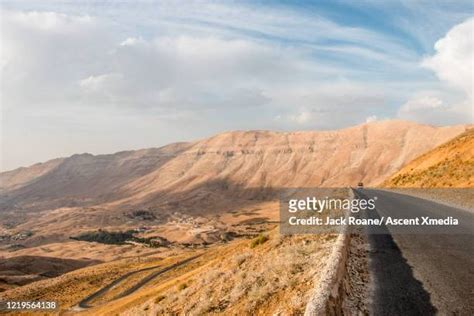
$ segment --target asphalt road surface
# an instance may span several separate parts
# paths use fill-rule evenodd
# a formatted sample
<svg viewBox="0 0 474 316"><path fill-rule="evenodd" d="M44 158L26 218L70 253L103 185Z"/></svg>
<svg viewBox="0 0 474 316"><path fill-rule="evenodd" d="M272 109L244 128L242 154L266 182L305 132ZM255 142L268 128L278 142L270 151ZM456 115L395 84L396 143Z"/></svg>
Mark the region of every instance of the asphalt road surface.
<svg viewBox="0 0 474 316"><path fill-rule="evenodd" d="M152 267L146 268L130 272L118 278L106 286L105 286L82 300L78 304L79 309L84 309L92 307L89 303L108 292L111 289L132 275L142 272L159 268L162 266L154 266ZM200 254L195 256L191 257L154 272L142 279L137 283L133 286L117 296L113 300L118 299L131 294L141 288L149 282L158 276L166 272L183 265L188 263L193 260L201 256Z"/></svg>
<svg viewBox="0 0 474 316"><path fill-rule="evenodd" d="M409 218L427 216L438 218L450 216L459 220L459 225L446 230L424 227L412 232L396 227L383 227L374 232L368 229L370 246L369 267L372 279L370 290L370 307L372 315L474 315L474 212L458 209L415 197L379 190L359 189L355 191L356 196L377 197L376 206L377 212L372 212L372 217L402 217Z"/></svg>

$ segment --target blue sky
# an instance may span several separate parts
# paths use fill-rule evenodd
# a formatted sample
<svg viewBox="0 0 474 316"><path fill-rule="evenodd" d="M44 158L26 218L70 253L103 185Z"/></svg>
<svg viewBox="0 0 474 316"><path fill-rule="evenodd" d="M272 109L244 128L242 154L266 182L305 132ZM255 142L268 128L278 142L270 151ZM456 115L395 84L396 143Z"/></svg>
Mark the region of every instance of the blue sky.
<svg viewBox="0 0 474 316"><path fill-rule="evenodd" d="M197 139L228 130L245 129L300 130L335 129L380 119L407 119L434 125L472 123L473 59L473 1L368 1L181 1L98 2L82 1L2 1L2 166L2 170L79 152L106 153L127 149L160 146L170 142Z"/></svg>

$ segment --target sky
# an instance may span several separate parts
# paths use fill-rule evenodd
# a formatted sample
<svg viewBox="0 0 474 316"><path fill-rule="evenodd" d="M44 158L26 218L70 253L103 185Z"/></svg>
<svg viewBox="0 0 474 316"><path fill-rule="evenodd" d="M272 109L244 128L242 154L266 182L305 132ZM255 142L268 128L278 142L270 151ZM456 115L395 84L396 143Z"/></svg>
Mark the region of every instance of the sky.
<svg viewBox="0 0 474 316"><path fill-rule="evenodd" d="M282 131L336 129L377 120L404 119L435 125L445 125L473 123L474 21L474 4L470 1L384 1L370 0L348 1L29 1L0 1L1 36L0 40L1 144L0 170L9 170L54 158L85 152L96 154L159 146L174 142L195 140L228 130L266 129Z"/></svg>

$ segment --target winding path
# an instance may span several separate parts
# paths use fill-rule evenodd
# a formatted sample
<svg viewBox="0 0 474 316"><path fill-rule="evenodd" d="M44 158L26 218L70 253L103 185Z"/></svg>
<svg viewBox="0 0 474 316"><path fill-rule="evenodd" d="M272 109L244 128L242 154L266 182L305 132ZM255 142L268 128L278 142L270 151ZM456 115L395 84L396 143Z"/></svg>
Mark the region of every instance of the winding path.
<svg viewBox="0 0 474 316"><path fill-rule="evenodd" d="M97 291L80 301L77 306L81 309L91 308L90 302L105 294L111 289L125 280L129 277L138 273L156 269L162 266L154 266L130 272L118 278L109 284L103 287ZM117 296L112 299L115 300L124 297L133 293L141 288L149 282L158 276L166 272L183 265L188 263L193 260L201 256L203 254L199 254L176 263L157 271L150 274L142 279L130 288L121 293Z"/></svg>

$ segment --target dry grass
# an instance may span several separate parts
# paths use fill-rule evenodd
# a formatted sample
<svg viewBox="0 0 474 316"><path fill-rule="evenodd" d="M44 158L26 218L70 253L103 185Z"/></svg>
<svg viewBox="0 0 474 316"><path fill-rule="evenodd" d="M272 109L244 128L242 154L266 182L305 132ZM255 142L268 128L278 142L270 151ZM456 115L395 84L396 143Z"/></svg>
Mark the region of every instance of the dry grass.
<svg viewBox="0 0 474 316"><path fill-rule="evenodd" d="M401 174L393 178L390 183L391 184L396 187L425 187L429 188L434 187L455 187L464 186L469 187L474 186L474 159L466 161L456 158L450 160L446 159L424 170L418 172Z"/></svg>
<svg viewBox="0 0 474 316"><path fill-rule="evenodd" d="M70 272L55 278L43 280L36 282L1 293L1 299L6 300L37 300L48 301L53 300L59 303L61 311L67 310L84 298L121 276L128 272L162 264L165 266L180 260L186 253L176 254L170 252L168 258L160 259L155 257L143 258L139 260L136 258L124 259L84 268Z"/></svg>
<svg viewBox="0 0 474 316"><path fill-rule="evenodd" d="M193 315L214 314L237 315L253 315L257 313L268 315L276 313L293 314L301 313L305 307L310 290L313 286L315 278L323 264L335 237L331 235L300 236L286 237L280 236L277 232L273 232L269 235L263 235L254 240L266 240L261 243L257 241L258 247L253 248L246 242L239 243L235 250L224 256L199 274L194 275L189 279L156 295L153 299L148 301L139 308L143 312L145 307L149 308L145 314L178 314ZM138 310L134 309L131 313L136 314ZM186 287L181 286L186 283Z"/></svg>
<svg viewBox="0 0 474 316"><path fill-rule="evenodd" d="M412 161L383 184L386 187L409 188L447 188L474 187L474 129L470 129L459 136Z"/></svg>

